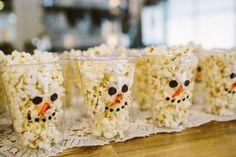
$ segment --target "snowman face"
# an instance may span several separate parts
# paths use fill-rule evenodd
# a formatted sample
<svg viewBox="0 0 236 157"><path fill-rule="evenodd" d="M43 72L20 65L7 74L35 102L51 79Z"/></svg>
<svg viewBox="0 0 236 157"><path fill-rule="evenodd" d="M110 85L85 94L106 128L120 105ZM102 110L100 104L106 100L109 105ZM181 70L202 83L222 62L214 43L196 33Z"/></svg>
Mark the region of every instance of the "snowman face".
<svg viewBox="0 0 236 157"><path fill-rule="evenodd" d="M225 91L229 94L235 94L236 86L236 73L232 72L229 76L230 82L231 80L230 86L225 88Z"/></svg>
<svg viewBox="0 0 236 157"><path fill-rule="evenodd" d="M105 110L109 111L110 112L118 112L123 109L128 105L128 102L127 101L123 101L125 96L125 93L127 93L129 89L128 85L126 84L124 84L121 89L121 91L118 91L116 87L111 87L108 89L108 93L111 98L112 96L112 100L105 106Z"/></svg>
<svg viewBox="0 0 236 157"><path fill-rule="evenodd" d="M176 102L179 103L182 101L184 101L188 99L189 99L189 95L185 94L186 89L188 88L190 84L190 80L186 80L182 83L180 83L175 80L171 80L170 82L169 80L169 87L173 89L172 93L168 96L167 96L165 100L168 101L170 101L172 103Z"/></svg>
<svg viewBox="0 0 236 157"><path fill-rule="evenodd" d="M126 110L128 106L131 102L131 88L133 83L134 69L134 65L123 60L116 63L112 60L113 61L90 62L90 61L83 63L80 67L83 84L84 95L88 110L88 112L91 116L95 116L99 115L100 117L104 117L113 118L120 115L120 113Z"/></svg>
<svg viewBox="0 0 236 157"><path fill-rule="evenodd" d="M33 105L29 107L31 108L27 113L27 118L29 122L43 122L50 121L54 119L56 119L55 118L57 111L55 108L55 103L58 99L58 95L59 94L55 93L49 96L50 97L44 96L45 97L40 96L36 96L32 99L30 100L32 104Z"/></svg>

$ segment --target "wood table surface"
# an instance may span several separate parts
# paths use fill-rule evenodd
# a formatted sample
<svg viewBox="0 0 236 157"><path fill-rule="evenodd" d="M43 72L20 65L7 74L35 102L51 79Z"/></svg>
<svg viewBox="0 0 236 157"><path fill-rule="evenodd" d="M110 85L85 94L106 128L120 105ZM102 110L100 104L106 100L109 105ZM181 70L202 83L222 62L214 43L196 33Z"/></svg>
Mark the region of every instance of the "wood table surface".
<svg viewBox="0 0 236 157"><path fill-rule="evenodd" d="M206 124L199 127L186 129L185 131L178 133L163 133L155 135L150 136L145 138L137 138L121 143L114 143L104 146L88 147L74 148L63 152L57 155L60 157L101 157L105 156L112 157L147 157L151 156L164 157L236 157L236 121L232 121L228 122L211 122Z"/></svg>

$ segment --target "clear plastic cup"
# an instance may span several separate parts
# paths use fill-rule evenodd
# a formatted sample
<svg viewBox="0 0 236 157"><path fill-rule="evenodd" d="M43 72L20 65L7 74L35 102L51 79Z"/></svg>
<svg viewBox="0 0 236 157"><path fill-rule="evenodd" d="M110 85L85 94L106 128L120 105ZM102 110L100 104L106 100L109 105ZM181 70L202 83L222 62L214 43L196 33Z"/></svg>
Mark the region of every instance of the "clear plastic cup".
<svg viewBox="0 0 236 157"><path fill-rule="evenodd" d="M211 50L202 57L201 62L204 67L202 70L203 75L204 89L205 100L206 108L207 112L218 115L230 115L234 114L233 109L235 108L236 104L236 51L225 50L221 49L215 49Z"/></svg>
<svg viewBox="0 0 236 157"><path fill-rule="evenodd" d="M33 64L10 65L6 66L2 69L2 77L4 84L7 100L13 123L14 129L18 133L19 137L19 141L22 146L27 146L31 148L50 149L51 145L59 143L63 140L64 126L64 98L65 96L64 81L62 69L63 64L56 62L51 63Z"/></svg>
<svg viewBox="0 0 236 157"><path fill-rule="evenodd" d="M125 132L129 126L129 109L131 105L132 101L132 88L134 76L134 71L135 67L133 61L134 58L98 58L96 59L83 59L78 60L78 63L82 78L82 82L85 100L85 104L88 112L90 116L91 120L90 126L92 134L97 137L104 137L108 139L116 137L125 137Z"/></svg>
<svg viewBox="0 0 236 157"><path fill-rule="evenodd" d="M152 118L154 123L159 127L165 127L169 128L184 127L184 126L188 120L188 114L191 103L192 92L194 81L195 70L197 62L197 58L191 53L189 54L177 54L179 55L164 54L148 56L143 56L147 59L148 79L148 86L149 94L151 99L152 113Z"/></svg>

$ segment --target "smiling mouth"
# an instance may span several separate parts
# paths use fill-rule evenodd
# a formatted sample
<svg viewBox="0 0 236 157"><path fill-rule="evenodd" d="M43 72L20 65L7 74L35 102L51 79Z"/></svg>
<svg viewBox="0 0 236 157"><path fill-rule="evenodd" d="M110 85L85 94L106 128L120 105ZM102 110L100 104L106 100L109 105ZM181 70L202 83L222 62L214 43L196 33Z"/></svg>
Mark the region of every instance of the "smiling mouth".
<svg viewBox="0 0 236 157"><path fill-rule="evenodd" d="M184 101L188 99L189 99L189 95L187 95L187 96L181 99L174 99L176 98L170 99L170 97L166 97L166 99L164 100L169 101L172 103L176 102L179 103L182 101Z"/></svg>
<svg viewBox="0 0 236 157"><path fill-rule="evenodd" d="M230 90L227 88L225 88L225 91L230 94L235 94L236 92L234 90Z"/></svg>
<svg viewBox="0 0 236 157"><path fill-rule="evenodd" d="M46 122L48 120L52 120L56 118L55 115L56 117L56 111L54 112L50 115L49 116L41 117L34 118L34 122L41 122L39 121ZM32 118L30 113L28 113L27 116L28 121L31 122L32 122L33 119Z"/></svg>

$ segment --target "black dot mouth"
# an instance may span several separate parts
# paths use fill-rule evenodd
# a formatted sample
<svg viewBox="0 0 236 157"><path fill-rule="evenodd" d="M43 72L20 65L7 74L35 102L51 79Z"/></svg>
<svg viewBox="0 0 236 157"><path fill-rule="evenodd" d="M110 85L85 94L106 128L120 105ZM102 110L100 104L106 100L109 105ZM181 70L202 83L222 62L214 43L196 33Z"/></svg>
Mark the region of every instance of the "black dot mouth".
<svg viewBox="0 0 236 157"><path fill-rule="evenodd" d="M110 108L107 106L105 106L105 110L111 112L111 113L115 111L116 112L122 111L120 110L123 109L127 106L128 106L128 102L125 102L124 105L123 105L120 107L114 108Z"/></svg>
<svg viewBox="0 0 236 157"><path fill-rule="evenodd" d="M236 93L235 90L231 90L227 88L225 88L225 91L229 94L235 94Z"/></svg>
<svg viewBox="0 0 236 157"><path fill-rule="evenodd" d="M182 101L184 101L188 99L189 99L189 95L188 94L185 98L179 99L175 100L177 99L170 99L170 97L166 97L165 99L166 101L170 101L172 103L176 102L179 103Z"/></svg>
<svg viewBox="0 0 236 157"><path fill-rule="evenodd" d="M50 116L46 117L47 116L40 118L41 117L35 118L34 119L35 122L40 122L41 121L45 123L47 120L52 120L54 116L54 119L57 119L55 118L56 112L53 112ZM32 118L30 114L27 114L27 118L29 122L32 122Z"/></svg>

